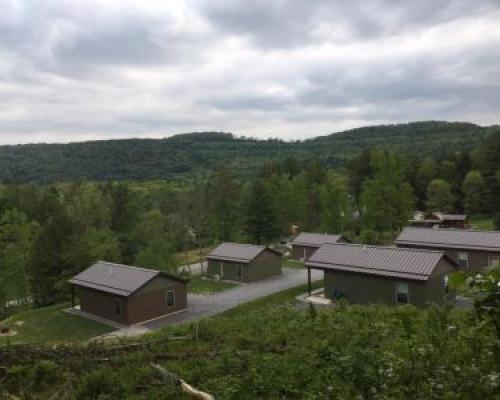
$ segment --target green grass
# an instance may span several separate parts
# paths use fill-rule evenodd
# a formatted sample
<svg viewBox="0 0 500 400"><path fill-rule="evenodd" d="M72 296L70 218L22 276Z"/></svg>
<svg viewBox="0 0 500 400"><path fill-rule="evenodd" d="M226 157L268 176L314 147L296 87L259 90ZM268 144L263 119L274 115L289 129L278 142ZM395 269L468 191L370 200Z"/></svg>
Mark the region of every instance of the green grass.
<svg viewBox="0 0 500 400"><path fill-rule="evenodd" d="M481 216L474 216L470 217L470 223L471 227L484 230L494 230L494 226L492 218L487 216L483 216L479 215Z"/></svg>
<svg viewBox="0 0 500 400"><path fill-rule="evenodd" d="M95 336L107 333L115 329L90 320L64 312L63 309L67 308L71 305L65 303L42 308L31 309L14 315L3 322L3 325L7 326L18 334L11 336L0 337L0 345L6 344L37 343L44 343L60 341L81 341L89 339Z"/></svg>
<svg viewBox="0 0 500 400"><path fill-rule="evenodd" d="M209 294L218 292L222 291L238 286L238 284L228 282L224 281L219 281L203 279L201 276L196 276L191 278L190 282L188 284L188 289L189 293L200 294Z"/></svg>
<svg viewBox="0 0 500 400"><path fill-rule="evenodd" d="M303 269L304 268L304 264L303 262L287 257L289 258L284 257L282 261L282 267L299 269Z"/></svg>

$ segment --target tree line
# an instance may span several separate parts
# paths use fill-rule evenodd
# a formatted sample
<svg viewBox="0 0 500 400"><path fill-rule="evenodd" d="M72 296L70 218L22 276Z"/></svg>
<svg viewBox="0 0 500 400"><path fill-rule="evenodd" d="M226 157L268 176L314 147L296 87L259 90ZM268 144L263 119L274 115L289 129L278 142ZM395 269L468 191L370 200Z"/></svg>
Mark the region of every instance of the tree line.
<svg viewBox="0 0 500 400"><path fill-rule="evenodd" d="M493 134L469 151L458 151L441 158L419 157L418 153L398 152L391 150L366 150L349 160L344 167L328 168L321 160L303 161L291 157L263 164L251 178L242 178L233 171L230 164L220 166L212 173L194 178L188 182L157 181L145 182L77 182L42 185L30 184L19 185L7 184L0 185L0 307L4 308L11 302L32 302L37 306L59 302L68 298L68 279L99 259L165 270L173 270L177 267L174 253L213 245L224 240L266 244L290 234L294 225L303 231L342 233L353 240L366 243L388 243L407 222L415 209L497 216L500 210L500 134Z"/></svg>

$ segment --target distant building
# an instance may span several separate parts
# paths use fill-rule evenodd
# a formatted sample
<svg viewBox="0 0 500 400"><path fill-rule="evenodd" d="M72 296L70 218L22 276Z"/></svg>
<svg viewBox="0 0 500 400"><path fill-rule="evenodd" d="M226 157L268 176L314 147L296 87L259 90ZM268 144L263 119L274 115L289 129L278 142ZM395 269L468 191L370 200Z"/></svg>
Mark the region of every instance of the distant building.
<svg viewBox="0 0 500 400"><path fill-rule="evenodd" d="M118 264L100 261L73 277L69 282L72 286L74 307L74 290L76 286L80 302L80 310L125 325L130 325L152 319L186 309L187 305L187 280L164 272Z"/></svg>
<svg viewBox="0 0 500 400"><path fill-rule="evenodd" d="M357 303L411 304L421 306L428 302L441 302L453 295L449 292L447 284L447 276L455 270L456 264L441 251L432 251L347 244L326 244L316 251L304 264L309 269L320 269L324 271L324 297L333 300L343 298L350 302ZM311 286L309 277L309 294Z"/></svg>
<svg viewBox="0 0 500 400"><path fill-rule="evenodd" d="M410 225L417 227L429 227L452 228L457 228L464 229L468 228L468 216L461 214L448 214L437 212L425 213L421 211L415 211L413 218L409 221Z"/></svg>
<svg viewBox="0 0 500 400"><path fill-rule="evenodd" d="M277 251L264 246L247 244L227 243L223 243L210 252L207 256L208 264L207 271L209 275L217 276L221 279L248 282L254 281L281 274L281 254Z"/></svg>
<svg viewBox="0 0 500 400"><path fill-rule="evenodd" d="M341 235L330 234L312 233L303 232L296 236L292 243L292 258L297 260L304 261L314 253L320 247L325 244L344 243L348 243L347 239L346 239Z"/></svg>
<svg viewBox="0 0 500 400"><path fill-rule="evenodd" d="M442 229L407 227L401 233L395 241L397 247L428 249L440 250L445 251L448 256L458 264L459 268L475 271L479 270L485 267L498 265L500 258L500 232L496 231L485 231L469 229Z"/></svg>

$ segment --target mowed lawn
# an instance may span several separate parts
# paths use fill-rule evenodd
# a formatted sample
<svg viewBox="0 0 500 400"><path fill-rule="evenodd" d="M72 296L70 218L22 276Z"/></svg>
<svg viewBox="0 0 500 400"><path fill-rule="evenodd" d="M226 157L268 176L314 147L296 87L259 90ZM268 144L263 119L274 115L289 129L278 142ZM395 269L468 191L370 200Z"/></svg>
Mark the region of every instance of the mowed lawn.
<svg viewBox="0 0 500 400"><path fill-rule="evenodd" d="M65 303L47 307L31 309L14 315L1 323L9 328L17 334L10 336L0 336L0 345L10 344L33 343L43 343L61 341L81 341L89 339L95 336L107 333L115 329L75 315L68 314L62 310L68 308L71 304Z"/></svg>
<svg viewBox="0 0 500 400"><path fill-rule="evenodd" d="M204 279L200 276L195 276L190 279L188 286L188 292L195 294L210 294L233 288L239 285L234 283L224 281L220 281Z"/></svg>

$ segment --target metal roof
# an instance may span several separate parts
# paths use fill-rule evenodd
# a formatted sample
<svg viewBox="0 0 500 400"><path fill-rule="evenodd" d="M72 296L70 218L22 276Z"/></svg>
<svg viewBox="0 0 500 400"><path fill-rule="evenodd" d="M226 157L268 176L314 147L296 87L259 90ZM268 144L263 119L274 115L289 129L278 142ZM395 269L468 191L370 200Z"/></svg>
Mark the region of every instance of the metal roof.
<svg viewBox="0 0 500 400"><path fill-rule="evenodd" d="M312 247L319 247L325 244L329 243L333 244L338 242L342 237L341 235L327 234L315 233L311 233L303 232L298 235L292 242L293 245L307 246Z"/></svg>
<svg viewBox="0 0 500 400"><path fill-rule="evenodd" d="M467 220L467 215L459 214L446 214L438 212L434 212L433 215L442 220L464 221Z"/></svg>
<svg viewBox="0 0 500 400"><path fill-rule="evenodd" d="M164 276L168 278L184 282L188 281L179 277L162 272L154 270L101 261L99 261L69 280L69 283L79 286L85 287L122 296L129 296L154 278L160 275Z"/></svg>
<svg viewBox="0 0 500 400"><path fill-rule="evenodd" d="M444 256L444 251L434 251L389 247L382 247L348 244L325 244L312 255L305 263L306 267L343 271L414 280L422 281L426 281L433 272L438 263Z"/></svg>
<svg viewBox="0 0 500 400"><path fill-rule="evenodd" d="M223 243L217 247L210 252L207 256L208 259L214 259L221 260L238 262L243 263L249 263L267 248L266 246L246 244L230 243Z"/></svg>
<svg viewBox="0 0 500 400"><path fill-rule="evenodd" d="M485 231L469 229L460 229L444 228L435 229L431 228L409 227L405 227L395 242L398 246L411 245L419 245L427 247L442 248L449 248L491 251L500 251L500 231Z"/></svg>

